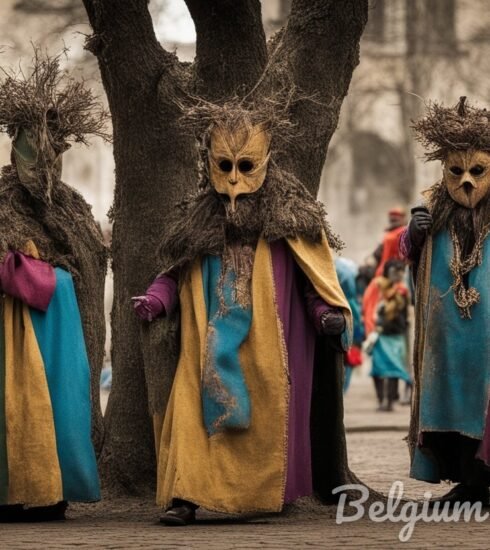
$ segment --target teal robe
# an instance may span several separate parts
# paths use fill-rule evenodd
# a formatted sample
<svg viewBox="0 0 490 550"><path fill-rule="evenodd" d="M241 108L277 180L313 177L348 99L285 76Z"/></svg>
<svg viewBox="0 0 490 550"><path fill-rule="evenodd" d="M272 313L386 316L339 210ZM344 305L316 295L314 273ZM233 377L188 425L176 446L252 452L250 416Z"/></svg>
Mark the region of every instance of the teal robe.
<svg viewBox="0 0 490 550"><path fill-rule="evenodd" d="M427 303L423 307L423 324L426 332L424 342L420 376L419 423L418 431L422 436L423 445L423 432L452 432L482 441L485 428L490 387L490 238L485 239L482 265L475 267L469 274L469 286L474 287L480 292L480 302L471 308L471 319L462 319L452 291L453 277L450 271L450 263L453 256L453 247L449 233L443 231L434 236L430 269L430 286ZM436 482L440 481L438 464L430 453L425 453L422 446L415 449L410 476L422 480Z"/></svg>

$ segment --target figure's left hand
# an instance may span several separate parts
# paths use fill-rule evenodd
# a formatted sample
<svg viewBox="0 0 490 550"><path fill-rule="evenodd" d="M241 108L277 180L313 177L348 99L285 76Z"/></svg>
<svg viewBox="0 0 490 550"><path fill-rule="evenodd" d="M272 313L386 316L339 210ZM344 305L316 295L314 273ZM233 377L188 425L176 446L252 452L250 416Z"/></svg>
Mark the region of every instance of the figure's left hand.
<svg viewBox="0 0 490 550"><path fill-rule="evenodd" d="M144 295L142 296L138 296L131 298L135 312L140 319L150 322L160 315L165 312L161 301L157 298L151 295Z"/></svg>
<svg viewBox="0 0 490 550"><path fill-rule="evenodd" d="M346 323L345 318L341 310L337 308L330 308L330 309L322 313L320 320L322 328L322 333L325 335L336 336L342 334L345 329Z"/></svg>

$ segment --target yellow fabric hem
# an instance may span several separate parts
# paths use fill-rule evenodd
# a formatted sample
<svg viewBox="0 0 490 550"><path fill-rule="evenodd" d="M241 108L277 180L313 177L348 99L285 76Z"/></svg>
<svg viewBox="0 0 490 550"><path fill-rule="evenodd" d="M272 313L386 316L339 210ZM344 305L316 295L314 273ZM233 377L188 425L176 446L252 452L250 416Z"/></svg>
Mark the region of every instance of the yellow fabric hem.
<svg viewBox="0 0 490 550"><path fill-rule="evenodd" d="M8 490L8 503L32 506L45 506L55 504L63 500L61 472L57 452L54 422L48 386L42 358L32 323L28 306L8 296L4 300L5 353L5 408L7 435L7 450L9 485Z"/></svg>

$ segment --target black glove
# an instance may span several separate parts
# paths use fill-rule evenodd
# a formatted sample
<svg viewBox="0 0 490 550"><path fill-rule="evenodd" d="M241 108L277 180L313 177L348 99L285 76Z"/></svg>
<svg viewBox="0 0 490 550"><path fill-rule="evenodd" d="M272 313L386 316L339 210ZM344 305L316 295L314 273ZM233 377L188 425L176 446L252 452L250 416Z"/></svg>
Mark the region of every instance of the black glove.
<svg viewBox="0 0 490 550"><path fill-rule="evenodd" d="M411 244L415 247L420 249L424 245L427 235L430 231L433 221L432 216L426 207L422 206L418 206L411 210L412 217L408 229Z"/></svg>
<svg viewBox="0 0 490 550"><path fill-rule="evenodd" d="M336 336L342 334L345 329L346 323L345 318L341 310L337 308L332 308L322 313L320 320L322 329L322 333L325 335Z"/></svg>

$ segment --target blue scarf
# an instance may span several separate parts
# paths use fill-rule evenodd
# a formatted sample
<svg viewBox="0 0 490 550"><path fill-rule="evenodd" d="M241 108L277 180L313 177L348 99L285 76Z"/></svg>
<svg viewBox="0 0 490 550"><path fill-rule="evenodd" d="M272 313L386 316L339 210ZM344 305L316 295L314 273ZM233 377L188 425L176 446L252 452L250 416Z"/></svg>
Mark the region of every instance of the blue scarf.
<svg viewBox="0 0 490 550"><path fill-rule="evenodd" d="M236 302L235 289L236 273L230 268L223 272L221 257L206 255L203 260L202 268L204 292L208 321L206 354L202 378L202 401L204 422L209 436L230 429L247 429L250 424L251 407L249 393L239 360L239 349L242 343L248 336L252 319L252 307Z"/></svg>

